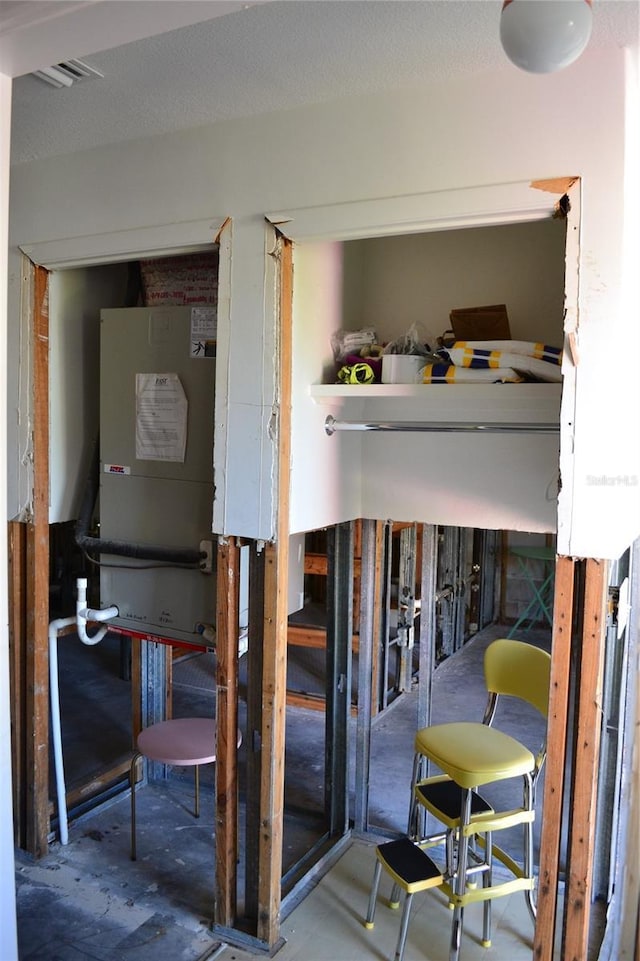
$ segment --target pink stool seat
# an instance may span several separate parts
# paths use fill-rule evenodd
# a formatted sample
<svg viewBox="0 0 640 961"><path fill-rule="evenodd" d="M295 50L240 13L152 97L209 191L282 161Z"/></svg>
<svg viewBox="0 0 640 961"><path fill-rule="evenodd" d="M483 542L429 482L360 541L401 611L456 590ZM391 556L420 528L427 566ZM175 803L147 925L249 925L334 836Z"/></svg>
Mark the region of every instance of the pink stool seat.
<svg viewBox="0 0 640 961"><path fill-rule="evenodd" d="M143 756L153 761L173 766L193 766L195 770L195 816L199 818L200 808L199 765L216 761L217 739L216 719L201 717L171 719L156 723L142 730L138 736L136 744L137 748L130 765L131 813L131 859L136 861L136 769L138 760ZM242 735L239 729L237 735L237 747L242 743Z"/></svg>
<svg viewBox="0 0 640 961"><path fill-rule="evenodd" d="M179 766L190 766L213 762L216 760L216 720L212 718L195 717L172 719L157 723L141 731L137 739L137 748L142 755L156 762Z"/></svg>

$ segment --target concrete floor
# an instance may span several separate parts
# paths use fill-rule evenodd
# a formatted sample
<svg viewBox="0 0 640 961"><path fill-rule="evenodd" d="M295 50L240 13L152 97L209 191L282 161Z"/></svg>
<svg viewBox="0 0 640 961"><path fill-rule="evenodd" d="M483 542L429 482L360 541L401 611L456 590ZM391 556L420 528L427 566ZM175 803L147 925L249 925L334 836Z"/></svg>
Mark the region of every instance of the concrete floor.
<svg viewBox="0 0 640 961"><path fill-rule="evenodd" d="M203 882L212 870L201 859L206 829L198 841L196 829L188 827L182 813L176 812L176 829L189 830L189 853L182 858L171 855L164 838L135 864L127 860L128 833L118 823L114 808L88 823L64 851L58 847L37 865L17 859L20 961L200 961L220 956L226 961L249 961L257 956L217 940L208 929L212 897ZM401 916L386 905L390 885L383 880L373 931L363 927L375 857L373 845L355 840L336 864L282 923L283 944L275 956L281 961L382 961L393 956ZM521 893L494 902L492 948L480 947L481 909L473 905L466 912L461 961L523 961L531 958L533 927ZM451 916L443 897L436 891L415 897L404 961L443 961L447 958ZM151 811L158 803L174 805L176 800L165 796L150 801Z"/></svg>
<svg viewBox="0 0 640 961"><path fill-rule="evenodd" d="M202 768L202 816L197 822L191 815L192 791L191 773L176 771L169 780L149 783L138 791L138 862L129 861L129 800L126 794L71 823L69 845L52 844L50 853L37 863L19 851L16 856L20 961L163 961L203 961L219 955L230 961L242 961L256 956L222 944L210 932L214 892L213 769ZM282 923L283 946L276 956L283 961L346 961L392 957L400 918L380 901L374 931L366 931L362 925L374 863L374 846L355 840L341 858ZM371 827L384 834L405 832L418 695L414 690L398 699L373 724L370 817ZM288 708L287 717L286 803L284 860L291 863L312 844L314 819L322 804L324 718L316 711ZM505 628L487 628L435 671L432 721L481 718L484 702L482 659L485 646ZM480 908L467 908L461 961L531 958L533 928L522 893L495 902L493 947L483 950L477 940L481 931ZM405 961L436 961L447 958L450 914L442 896L435 892L416 897ZM545 725L532 714L507 712L502 726L537 750ZM194 714L198 696L207 697L208 662L191 665L202 678L183 683L177 671L177 694ZM549 634L534 632L526 639L547 647ZM520 835L512 841L516 854L520 848Z"/></svg>

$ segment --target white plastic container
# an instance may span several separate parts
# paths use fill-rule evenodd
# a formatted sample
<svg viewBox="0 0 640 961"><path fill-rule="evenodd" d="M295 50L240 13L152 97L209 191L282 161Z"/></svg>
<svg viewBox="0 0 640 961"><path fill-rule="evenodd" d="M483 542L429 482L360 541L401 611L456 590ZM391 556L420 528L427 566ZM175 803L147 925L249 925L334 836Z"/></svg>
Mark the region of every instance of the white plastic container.
<svg viewBox="0 0 640 961"><path fill-rule="evenodd" d="M382 362L381 377L382 383L391 384L409 384L416 383L418 379L418 372L424 367L426 362L424 357L418 355L384 354L382 357Z"/></svg>

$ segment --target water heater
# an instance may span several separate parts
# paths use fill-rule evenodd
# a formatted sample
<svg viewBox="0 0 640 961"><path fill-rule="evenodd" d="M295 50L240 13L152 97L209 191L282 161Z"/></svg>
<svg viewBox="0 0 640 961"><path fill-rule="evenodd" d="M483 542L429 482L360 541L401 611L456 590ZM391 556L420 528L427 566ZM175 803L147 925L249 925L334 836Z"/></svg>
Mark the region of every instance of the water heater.
<svg viewBox="0 0 640 961"><path fill-rule="evenodd" d="M101 602L119 606L119 616L113 623L131 631L194 643L200 640L199 625L215 625L215 540L212 534L213 494L213 437L215 378L215 308L201 305L190 307L165 306L101 310L99 539L135 545L130 556L102 553L100 559ZM207 559L200 565L149 560L142 556L148 546L207 553Z"/></svg>

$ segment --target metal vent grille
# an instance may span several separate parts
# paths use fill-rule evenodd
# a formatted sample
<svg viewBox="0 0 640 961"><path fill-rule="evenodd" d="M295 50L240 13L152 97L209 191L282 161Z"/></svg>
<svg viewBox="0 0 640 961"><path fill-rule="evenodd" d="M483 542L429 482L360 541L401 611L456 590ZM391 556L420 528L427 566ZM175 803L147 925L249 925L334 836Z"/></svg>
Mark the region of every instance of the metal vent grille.
<svg viewBox="0 0 640 961"><path fill-rule="evenodd" d="M71 59L33 72L33 76L56 88L71 87L74 83L91 78L103 78L103 74L83 61L76 59Z"/></svg>

